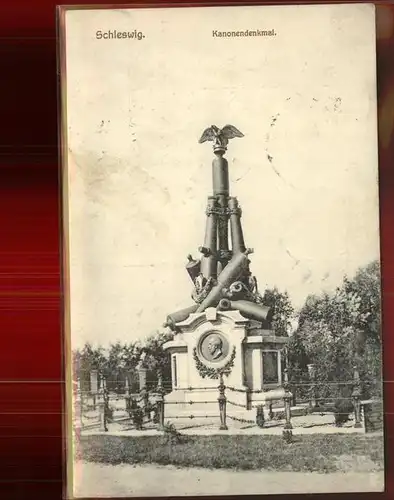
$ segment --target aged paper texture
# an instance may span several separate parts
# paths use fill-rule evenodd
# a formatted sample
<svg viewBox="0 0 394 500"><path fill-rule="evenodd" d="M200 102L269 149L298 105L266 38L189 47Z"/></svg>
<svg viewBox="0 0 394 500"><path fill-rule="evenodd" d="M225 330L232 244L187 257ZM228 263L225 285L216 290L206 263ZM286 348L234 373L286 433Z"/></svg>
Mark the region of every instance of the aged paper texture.
<svg viewBox="0 0 394 500"><path fill-rule="evenodd" d="M68 291L69 340L72 352L73 404L73 490L75 497L299 493L382 491L384 482L381 371L379 222L376 87L375 17L373 4L311 6L87 9L65 9L64 31L66 72L64 77L66 152Z"/></svg>

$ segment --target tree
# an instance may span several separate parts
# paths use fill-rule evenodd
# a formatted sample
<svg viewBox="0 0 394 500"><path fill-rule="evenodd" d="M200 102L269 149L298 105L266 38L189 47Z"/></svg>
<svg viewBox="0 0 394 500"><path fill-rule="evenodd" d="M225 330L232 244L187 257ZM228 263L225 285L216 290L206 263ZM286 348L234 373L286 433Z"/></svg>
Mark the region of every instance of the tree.
<svg viewBox="0 0 394 500"><path fill-rule="evenodd" d="M131 342L123 345L120 355L120 364L123 370L127 372L134 370L137 366L141 359L141 356L143 352L143 347L140 342Z"/></svg>
<svg viewBox="0 0 394 500"><path fill-rule="evenodd" d="M291 330L291 321L294 317L294 308L287 292L281 292L275 287L271 289L266 289L263 295L262 303L267 306L273 308L273 314L272 327L276 335L281 336L288 336Z"/></svg>
<svg viewBox="0 0 394 500"><path fill-rule="evenodd" d="M73 352L73 361L74 377L80 380L82 391L90 391L90 374L92 370L98 370L101 374L106 368L107 359L104 348L100 346L95 348L90 343L86 343L82 349Z"/></svg>
<svg viewBox="0 0 394 500"><path fill-rule="evenodd" d="M125 378L127 377L129 385L129 388L132 388L136 375L136 369L141 360L141 357L143 353L143 348L140 342L139 341L135 342L131 342L123 345L123 348L120 357L120 365Z"/></svg>
<svg viewBox="0 0 394 500"><path fill-rule="evenodd" d="M111 344L108 351L105 376L108 390L113 391L111 390L119 391L120 379L123 374L121 364L121 355L123 348L122 344L119 342L114 343L116 344Z"/></svg>
<svg viewBox="0 0 394 500"><path fill-rule="evenodd" d="M359 309L362 314L358 327L362 333L362 341L375 343L380 346L381 340L381 281L380 266L379 262L375 260L368 265L359 269L352 280L345 278L344 283L344 287L348 293L352 293L358 297L359 301Z"/></svg>
<svg viewBox="0 0 394 500"><path fill-rule="evenodd" d="M374 262L367 266L359 269L352 280L345 276L341 285L331 294L324 293L319 296L309 296L300 312L298 328L290 341L289 352L289 359L294 367L298 360L299 368L305 375L307 363L315 364L317 378L321 384L321 391L329 392L329 388L335 386L334 382L348 381L352 380L354 368L356 365L364 382L365 393L371 392L372 386L372 380L380 379L381 363L380 338L380 275L378 263Z"/></svg>
<svg viewBox="0 0 394 500"><path fill-rule="evenodd" d="M78 359L82 358L87 360L84 364L84 370L89 372L93 369L98 369L100 377L105 377L108 390L119 392L124 392L126 376L128 378L129 386L131 385L131 377L137 366L140 360L142 351L142 347L139 342L123 343L119 341L110 345L106 352L102 347L95 350L87 343L81 353L76 354Z"/></svg>
<svg viewBox="0 0 394 500"><path fill-rule="evenodd" d="M170 358L167 352L163 349L163 345L168 341L173 340L173 333L165 331L156 331L146 339L143 348L143 352L142 365L157 376L162 378L162 381L166 384L171 384L171 371Z"/></svg>

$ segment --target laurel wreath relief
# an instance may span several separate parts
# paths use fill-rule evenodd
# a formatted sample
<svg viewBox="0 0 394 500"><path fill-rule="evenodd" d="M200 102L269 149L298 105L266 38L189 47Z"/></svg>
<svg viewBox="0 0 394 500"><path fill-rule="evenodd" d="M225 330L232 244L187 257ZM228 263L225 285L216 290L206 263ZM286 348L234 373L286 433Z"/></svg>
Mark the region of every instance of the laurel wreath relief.
<svg viewBox="0 0 394 500"><path fill-rule="evenodd" d="M196 347L193 350L193 357L195 361L196 367L198 371L202 378L218 379L221 373L229 373L234 365L234 361L236 353L236 349L234 345L231 356L226 364L222 367L218 368L209 367L202 363L198 356Z"/></svg>

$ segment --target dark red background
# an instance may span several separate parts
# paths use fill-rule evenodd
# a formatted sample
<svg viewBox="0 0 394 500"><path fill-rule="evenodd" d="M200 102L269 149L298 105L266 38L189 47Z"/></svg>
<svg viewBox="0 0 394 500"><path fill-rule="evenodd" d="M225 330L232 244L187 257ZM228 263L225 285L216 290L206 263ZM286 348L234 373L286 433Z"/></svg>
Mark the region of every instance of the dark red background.
<svg viewBox="0 0 394 500"><path fill-rule="evenodd" d="M63 474L62 407L62 348L60 306L61 302L59 244L57 129L57 92L55 3L51 0L16 0L7 2L0 5L0 330L2 343L0 350L0 499L48 498L55 500L61 499ZM394 335L394 189L393 141L394 108L394 8L381 6L378 10L378 48L381 222L383 274L384 341L387 472L387 492L383 498L394 498L393 458L394 444ZM342 495L354 499L382 497L382 495Z"/></svg>

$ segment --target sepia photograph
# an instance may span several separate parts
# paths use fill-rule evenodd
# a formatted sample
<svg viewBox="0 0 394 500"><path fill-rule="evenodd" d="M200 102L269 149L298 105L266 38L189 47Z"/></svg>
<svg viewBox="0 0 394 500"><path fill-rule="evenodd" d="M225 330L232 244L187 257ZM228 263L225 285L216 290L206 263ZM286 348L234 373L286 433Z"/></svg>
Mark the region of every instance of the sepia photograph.
<svg viewBox="0 0 394 500"><path fill-rule="evenodd" d="M65 355L67 366L68 497L72 498L293 494L384 491L384 452L378 173L375 9L373 4L327 4L321 5L142 8L97 8L61 7L59 13L63 175L62 179L65 318Z"/></svg>

